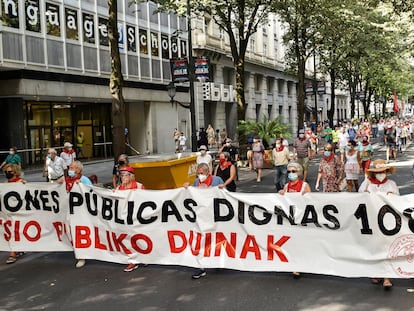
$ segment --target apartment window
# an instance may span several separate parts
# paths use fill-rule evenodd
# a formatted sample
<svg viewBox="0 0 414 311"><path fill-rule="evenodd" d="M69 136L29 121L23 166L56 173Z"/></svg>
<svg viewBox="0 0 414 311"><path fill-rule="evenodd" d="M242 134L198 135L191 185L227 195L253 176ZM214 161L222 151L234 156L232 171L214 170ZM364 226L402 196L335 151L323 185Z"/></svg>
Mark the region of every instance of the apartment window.
<svg viewBox="0 0 414 311"><path fill-rule="evenodd" d="M250 41L250 46L251 52L255 53L256 51L256 43L254 38L251 38Z"/></svg>
<svg viewBox="0 0 414 311"><path fill-rule="evenodd" d="M262 86L263 80L263 76L259 75L255 75L254 77L255 87L255 91L260 91Z"/></svg>
<svg viewBox="0 0 414 311"><path fill-rule="evenodd" d="M267 85L267 92L269 93L273 93L274 89L274 78L271 77L267 77L267 81L266 79Z"/></svg>

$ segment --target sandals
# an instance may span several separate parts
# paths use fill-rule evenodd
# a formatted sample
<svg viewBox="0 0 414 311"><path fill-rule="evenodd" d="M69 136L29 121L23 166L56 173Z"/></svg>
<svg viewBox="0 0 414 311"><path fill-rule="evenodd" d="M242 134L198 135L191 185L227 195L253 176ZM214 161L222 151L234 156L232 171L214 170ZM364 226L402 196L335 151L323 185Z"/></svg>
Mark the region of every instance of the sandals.
<svg viewBox="0 0 414 311"><path fill-rule="evenodd" d="M16 252L16 255L12 256L9 256L7 260L6 259L6 264L11 264L16 262L18 260L16 259L24 255L24 252Z"/></svg>
<svg viewBox="0 0 414 311"><path fill-rule="evenodd" d="M386 291L387 290L391 289L393 285L391 281L388 279L384 279L383 283L383 287Z"/></svg>
<svg viewBox="0 0 414 311"><path fill-rule="evenodd" d="M381 283L381 279L375 278L371 278L371 283L374 284L380 284Z"/></svg>

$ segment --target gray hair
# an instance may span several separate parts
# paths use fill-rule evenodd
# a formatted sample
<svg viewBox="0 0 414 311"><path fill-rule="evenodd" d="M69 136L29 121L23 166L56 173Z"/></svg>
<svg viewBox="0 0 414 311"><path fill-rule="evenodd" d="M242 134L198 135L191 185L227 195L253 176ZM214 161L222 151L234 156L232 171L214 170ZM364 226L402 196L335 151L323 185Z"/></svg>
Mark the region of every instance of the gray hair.
<svg viewBox="0 0 414 311"><path fill-rule="evenodd" d="M226 151L222 151L224 152L221 152L224 156L226 159L230 159L230 153Z"/></svg>
<svg viewBox="0 0 414 311"><path fill-rule="evenodd" d="M74 163L78 169L82 172L83 168L83 164L78 160L74 160L76 161L73 161L73 165Z"/></svg>
<svg viewBox="0 0 414 311"><path fill-rule="evenodd" d="M291 161L293 162L289 162L287 166L288 167L295 167L296 170L301 173L303 172L303 168L302 165L298 164L300 163L295 162Z"/></svg>
<svg viewBox="0 0 414 311"><path fill-rule="evenodd" d="M203 163L198 164L197 168L198 169L196 170L201 169L205 171L209 172L209 166L208 164L203 162Z"/></svg>

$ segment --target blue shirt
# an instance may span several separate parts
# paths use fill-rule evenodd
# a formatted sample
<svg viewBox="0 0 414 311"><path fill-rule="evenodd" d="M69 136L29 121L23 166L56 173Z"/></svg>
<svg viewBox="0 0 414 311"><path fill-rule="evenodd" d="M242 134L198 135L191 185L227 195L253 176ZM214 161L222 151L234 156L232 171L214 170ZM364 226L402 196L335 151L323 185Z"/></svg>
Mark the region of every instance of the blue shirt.
<svg viewBox="0 0 414 311"><path fill-rule="evenodd" d="M82 175L80 179L80 182L83 184L88 185L92 185L92 183L89 178L83 175Z"/></svg>

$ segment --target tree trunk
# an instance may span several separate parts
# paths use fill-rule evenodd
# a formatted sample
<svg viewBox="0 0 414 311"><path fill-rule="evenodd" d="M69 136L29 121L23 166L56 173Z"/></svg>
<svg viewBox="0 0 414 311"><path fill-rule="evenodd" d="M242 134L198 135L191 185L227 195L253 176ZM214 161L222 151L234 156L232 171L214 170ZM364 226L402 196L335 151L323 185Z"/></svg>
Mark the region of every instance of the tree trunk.
<svg viewBox="0 0 414 311"><path fill-rule="evenodd" d="M298 86L297 90L298 94L297 95L298 100L297 107L298 125L298 130L303 128L304 126L304 117L305 95L305 62L304 58L300 55L298 70L299 68L298 77Z"/></svg>
<svg viewBox="0 0 414 311"><path fill-rule="evenodd" d="M117 0L108 0L109 15L108 24L108 35L110 46L111 68L110 84L109 85L112 101L112 123L113 127L112 131L113 137L113 150L115 161L119 155L126 152L127 134L125 130L126 125L125 116L125 105L122 93L123 77L121 67L121 63L118 44L119 36L117 26Z"/></svg>
<svg viewBox="0 0 414 311"><path fill-rule="evenodd" d="M334 120L333 120L336 107L335 106L335 94L336 80L334 68L330 70L331 88L331 103L329 111L328 109L328 114L329 124L332 129L334 125Z"/></svg>
<svg viewBox="0 0 414 311"><path fill-rule="evenodd" d="M245 119L246 107L244 77L244 70L245 72L244 62L242 58L240 58L235 62L236 74L236 90L237 108L238 120L243 120Z"/></svg>

